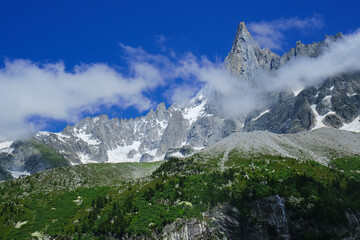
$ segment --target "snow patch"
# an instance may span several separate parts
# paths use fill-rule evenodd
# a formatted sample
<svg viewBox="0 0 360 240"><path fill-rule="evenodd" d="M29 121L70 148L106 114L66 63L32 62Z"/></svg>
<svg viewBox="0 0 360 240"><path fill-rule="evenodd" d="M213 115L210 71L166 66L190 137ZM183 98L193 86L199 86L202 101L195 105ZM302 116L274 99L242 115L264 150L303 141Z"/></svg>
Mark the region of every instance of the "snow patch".
<svg viewBox="0 0 360 240"><path fill-rule="evenodd" d="M206 103L206 101L202 101L201 104L198 105L194 107L186 108L184 109L183 113L183 117L188 120L190 125L188 126L191 126L200 116L204 116L204 107Z"/></svg>
<svg viewBox="0 0 360 240"><path fill-rule="evenodd" d="M96 161L91 160L88 154L80 153L79 152L78 156L82 164L95 163L99 163Z"/></svg>
<svg viewBox="0 0 360 240"><path fill-rule="evenodd" d="M206 147L192 147L197 151L204 149Z"/></svg>
<svg viewBox="0 0 360 240"><path fill-rule="evenodd" d="M17 178L19 178L21 176L26 175L24 176L29 176L30 174L29 172L25 171L10 171L9 169L10 174L11 172L12 177Z"/></svg>
<svg viewBox="0 0 360 240"><path fill-rule="evenodd" d="M311 130L311 131L317 129L325 127L327 127L326 125L322 123L323 119L328 115L331 114L335 114L335 112L331 111L324 115L319 115L319 114L316 109L316 105L314 104L310 106L312 107L311 108L314 114L315 114L316 120L316 124Z"/></svg>
<svg viewBox="0 0 360 240"><path fill-rule="evenodd" d="M9 148L13 142L14 141L3 141L5 142L1 142L0 145L0 149Z"/></svg>
<svg viewBox="0 0 360 240"><path fill-rule="evenodd" d="M155 156L153 160L149 161L152 162L159 161L163 161L165 157L165 154L159 156Z"/></svg>
<svg viewBox="0 0 360 240"><path fill-rule="evenodd" d="M328 95L324 97L323 100L329 101L330 103L332 96L330 95Z"/></svg>
<svg viewBox="0 0 360 240"><path fill-rule="evenodd" d="M347 124L346 124L339 129L341 130L356 132L359 132L360 134L360 116L358 116L358 117L354 119L351 123Z"/></svg>
<svg viewBox="0 0 360 240"><path fill-rule="evenodd" d="M183 158L184 156L178 151L176 152L171 155L172 157L176 157Z"/></svg>
<svg viewBox="0 0 360 240"><path fill-rule="evenodd" d="M270 112L270 110L267 110L263 111L263 112L259 114L260 115L256 117L251 120L251 121L255 121L261 117L263 115Z"/></svg>
<svg viewBox="0 0 360 240"><path fill-rule="evenodd" d="M302 87L301 89L295 90L294 89L292 90L295 97L304 89Z"/></svg>
<svg viewBox="0 0 360 240"><path fill-rule="evenodd" d="M119 146L116 149L107 151L108 158L108 162L114 163L123 162L139 162L140 159L142 155L140 153L136 153L133 158L128 158L127 155L130 152L128 151L134 150L138 151L139 147L140 147L141 143L140 141L134 141L133 144L126 146L122 146L124 147Z"/></svg>
<svg viewBox="0 0 360 240"><path fill-rule="evenodd" d="M358 95L357 93L349 94L347 92L347 96L350 97Z"/></svg>
<svg viewBox="0 0 360 240"><path fill-rule="evenodd" d="M88 134L84 133L86 132L81 131L79 133L78 131L75 135L82 140L90 145L96 145L100 144L100 141L99 141L95 139L93 139L92 135Z"/></svg>
<svg viewBox="0 0 360 240"><path fill-rule="evenodd" d="M330 86L330 91L333 91L334 87L333 85L331 88Z"/></svg>
<svg viewBox="0 0 360 240"><path fill-rule="evenodd" d="M61 133L55 133L55 134L60 141L66 143L68 143L64 140L66 139L70 139L71 137L67 135L65 135Z"/></svg>
<svg viewBox="0 0 360 240"><path fill-rule="evenodd" d="M37 136L49 136L51 133L52 132L44 131L38 131L36 135Z"/></svg>
<svg viewBox="0 0 360 240"><path fill-rule="evenodd" d="M8 153L8 154L12 153L14 149L12 148L10 148L10 147L13 142L14 141L3 141L5 142L0 142L0 153Z"/></svg>

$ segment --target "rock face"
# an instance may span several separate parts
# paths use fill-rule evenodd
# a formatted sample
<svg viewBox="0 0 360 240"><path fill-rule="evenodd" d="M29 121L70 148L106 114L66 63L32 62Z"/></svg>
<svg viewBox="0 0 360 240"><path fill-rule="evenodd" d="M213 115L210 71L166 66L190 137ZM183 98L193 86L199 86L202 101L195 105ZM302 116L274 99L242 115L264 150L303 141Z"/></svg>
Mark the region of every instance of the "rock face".
<svg viewBox="0 0 360 240"><path fill-rule="evenodd" d="M316 129L322 127L327 127L360 132L359 120L360 108L360 73L354 73L348 74L344 73L331 78L327 80L319 87L310 87L303 90L296 96L290 92L285 92L280 94L277 102L269 106L268 112L257 118L252 115L246 119L244 130L248 131L261 130L266 130L277 133L291 133Z"/></svg>
<svg viewBox="0 0 360 240"><path fill-rule="evenodd" d="M348 222L336 228L330 227L323 223L313 223L301 221L300 217L294 218L290 216L293 214L292 210L286 208L284 199L276 195L259 199L250 203L250 212L247 214L242 213L235 207L229 204L220 205L212 209L204 214L204 220L191 219L185 220L179 220L173 223L166 225L162 232L153 236L154 239L169 239L173 240L194 239L251 240L269 240L273 239L286 240L299 238L303 232L307 232L315 236L321 232L325 232L333 234L332 236L342 236L342 239L356 240L360 234L360 229L359 216L349 211L345 214ZM127 239L136 239L134 238L124 238Z"/></svg>
<svg viewBox="0 0 360 240"><path fill-rule="evenodd" d="M68 166L71 164L54 149L39 142L29 141L23 141L16 141L12 143L9 147L9 151L5 152L0 152L0 167L9 171L14 171L20 174L21 172L34 173L42 171L56 167L64 166ZM44 151L47 151L45 155ZM41 151L40 149L45 150Z"/></svg>
<svg viewBox="0 0 360 240"><path fill-rule="evenodd" d="M252 239L281 239L286 240L290 239L289 229L288 224L284 202L284 200L277 195L264 198L260 200L255 201L251 210L251 215L255 218L261 223L255 223L254 229L257 229L251 234L253 235ZM266 224L264 227L264 222Z"/></svg>
<svg viewBox="0 0 360 240"><path fill-rule="evenodd" d="M280 65L280 57L272 52L268 49L264 49L262 50L258 44L252 37L245 26L244 22L241 22L238 27L232 47L230 52L226 58L225 61L227 69L232 73L241 77L249 81L251 85L256 86L256 82L257 74L260 70L264 70L269 71L278 68Z"/></svg>
<svg viewBox="0 0 360 240"><path fill-rule="evenodd" d="M210 94L210 90L205 88L192 99L184 104L174 105L167 109L163 103L158 105L155 111L152 110L145 116L134 119L110 119L105 115L92 118L85 118L78 124L66 127L62 132L58 133L41 132L37 134L36 138L53 147L70 160L73 164L96 162L114 162L137 161L163 160L168 149L175 148L180 148L187 145L200 149L204 147L219 141L233 132L239 130L241 124L238 120L225 118L220 115L208 101L207 95Z"/></svg>
<svg viewBox="0 0 360 240"><path fill-rule="evenodd" d="M201 151L204 153L211 155L225 152L225 156L230 151L234 149L245 154L259 154L278 155L303 160L311 159L326 165L336 156L343 156L360 155L360 133L355 133L347 131L341 131L330 128L322 128L307 132L301 132L294 134L277 134L269 132L260 131L235 133L219 142Z"/></svg>

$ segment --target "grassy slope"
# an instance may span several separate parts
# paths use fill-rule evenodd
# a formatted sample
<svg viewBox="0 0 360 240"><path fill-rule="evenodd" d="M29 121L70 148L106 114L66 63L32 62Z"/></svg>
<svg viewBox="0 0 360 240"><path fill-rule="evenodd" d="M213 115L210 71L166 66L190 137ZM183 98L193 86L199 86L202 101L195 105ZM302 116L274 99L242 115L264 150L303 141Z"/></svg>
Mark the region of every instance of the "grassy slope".
<svg viewBox="0 0 360 240"><path fill-rule="evenodd" d="M48 168L53 168L69 166L70 164L68 160L61 155L58 151L51 147L41 142L33 140L30 141L30 142L32 146L38 150L42 156L44 161L50 167Z"/></svg>
<svg viewBox="0 0 360 240"><path fill-rule="evenodd" d="M224 164L224 171L219 171L223 155L213 156L204 156L196 155L184 160L174 159L161 163L93 164L54 169L22 179L0 184L0 226L0 236L4 239L28 239L35 230L53 236L73 236L77 239L101 239L107 233L118 235L126 233L146 235L150 236L153 231L160 232L166 224L173 222L178 218L194 218L202 219L202 213L222 202L229 202L238 207L243 214L249 212L249 202L262 197L278 194L285 199L287 208L292 212L291 218L315 219L330 226L341 225L345 218L345 209L360 210L360 188L359 173L353 169L359 169L360 157L336 159L333 163L333 169L311 161L300 162L294 159L268 155L246 156L241 153L232 150ZM298 232L298 239L310 236L317 238L326 236L327 232L310 233ZM24 221L29 221L18 229L13 224Z"/></svg>

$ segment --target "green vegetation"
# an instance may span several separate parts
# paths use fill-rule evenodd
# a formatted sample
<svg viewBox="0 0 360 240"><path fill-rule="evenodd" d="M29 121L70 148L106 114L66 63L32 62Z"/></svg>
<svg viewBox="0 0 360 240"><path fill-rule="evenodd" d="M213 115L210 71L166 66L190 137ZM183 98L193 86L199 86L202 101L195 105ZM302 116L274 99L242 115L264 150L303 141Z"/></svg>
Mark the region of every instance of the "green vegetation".
<svg viewBox="0 0 360 240"><path fill-rule="evenodd" d="M32 140L34 141L31 141L31 145L37 149L41 154L45 163L50 167L48 168L54 168L68 166L70 165L67 159L62 156L58 151L51 147L41 142Z"/></svg>
<svg viewBox="0 0 360 240"><path fill-rule="evenodd" d="M195 155L185 159L172 158L167 161L160 163L93 164L55 169L33 175L22 179L5 182L0 185L0 239L28 239L36 232L62 239L70 237L77 239L106 239L109 235L119 237L125 234L151 236L162 231L164 226L178 219L196 218L204 221L202 213L221 203L227 202L237 207L243 216L248 216L253 201L266 196L278 195L285 199L286 207L290 213L289 219L300 219L320 222L325 226L338 226L346 222L345 212L350 210L357 213L360 209L360 192L359 169L360 157L336 159L327 167L312 161L300 161L294 159L268 155L246 156L233 150L224 164L224 171L219 171L223 154L216 156ZM296 233L295 239L319 239L330 234L325 232L310 233L306 230Z"/></svg>
<svg viewBox="0 0 360 240"><path fill-rule="evenodd" d="M11 174L7 171L1 166L0 167L0 180L8 180L12 179L12 178Z"/></svg>

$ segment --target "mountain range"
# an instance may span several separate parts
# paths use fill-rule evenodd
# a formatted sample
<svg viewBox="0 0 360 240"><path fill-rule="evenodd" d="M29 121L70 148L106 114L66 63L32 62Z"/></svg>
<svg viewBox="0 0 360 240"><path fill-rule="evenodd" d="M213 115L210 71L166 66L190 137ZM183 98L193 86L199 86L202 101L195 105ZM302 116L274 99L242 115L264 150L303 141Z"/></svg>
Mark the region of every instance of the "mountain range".
<svg viewBox="0 0 360 240"><path fill-rule="evenodd" d="M272 92L265 96L267 104L253 110L245 116L226 116L216 104L217 91L208 84L202 88L198 94L189 101L166 108L164 103L159 104L155 110L150 110L147 115L133 119L110 119L105 115L83 119L77 124L67 127L59 133L43 132L38 132L33 139L52 147L68 160L71 165L78 164L108 162L144 162L167 159L171 156L187 156L204 148L210 146L236 132L266 131L279 134L309 131L324 127L356 132L360 132L360 72L349 73L345 72L324 80L317 86L310 86L303 89L282 89L276 92ZM326 52L329 44L342 39L343 35L339 33L333 36L328 36L322 41L306 45L298 41L295 47L291 49L281 57L267 49L261 49L249 32L242 21L238 27L232 47L225 61L225 67L233 74L239 77L238 81L246 81L251 87L256 89L260 84L258 71L272 73L293 59L300 56L316 58ZM2 158L10 159L9 155L15 155L13 164L2 165L13 171L26 171L35 172L50 167L45 165L31 168L25 166L31 153L27 153L24 147L18 151L12 151L24 145L10 141L6 141L0 144Z"/></svg>

